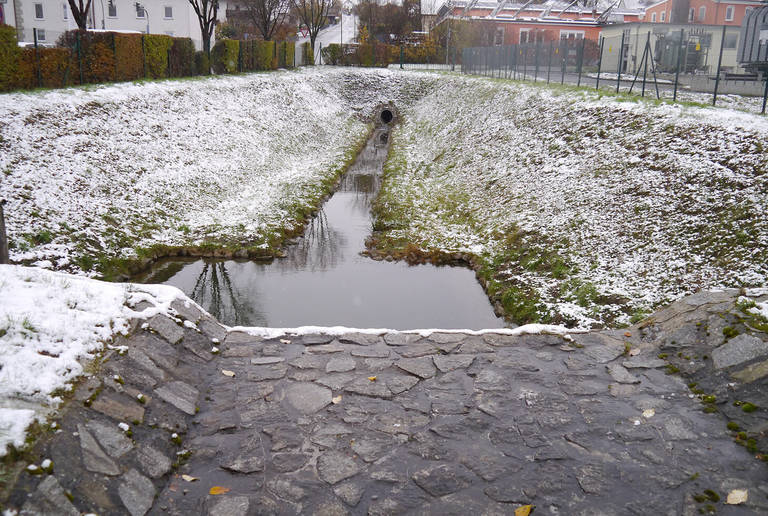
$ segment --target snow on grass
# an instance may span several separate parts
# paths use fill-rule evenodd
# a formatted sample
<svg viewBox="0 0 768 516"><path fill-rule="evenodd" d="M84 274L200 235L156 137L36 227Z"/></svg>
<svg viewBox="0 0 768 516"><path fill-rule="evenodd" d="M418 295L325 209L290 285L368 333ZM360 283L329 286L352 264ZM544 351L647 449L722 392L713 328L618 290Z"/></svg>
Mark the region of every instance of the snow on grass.
<svg viewBox="0 0 768 516"><path fill-rule="evenodd" d="M403 112L405 123L396 133L380 199L376 207L376 228L383 230L373 242L383 248L415 243L424 251L464 252L478 256L477 266L492 296L520 322L541 320L579 326L627 323L658 305L702 288L766 285L768 265L768 119L732 110L669 105L601 96L593 92L460 77L445 76L431 94Z"/></svg>
<svg viewBox="0 0 768 516"><path fill-rule="evenodd" d="M7 445L21 446L24 442L24 430L35 419L42 417L62 401L56 393L71 388L70 382L82 374L84 364L91 360L116 334L129 331L129 319L169 312L170 303L177 298L187 299L179 289L168 286L107 283L62 273L14 265L0 265L0 385L0 456L5 454ZM156 306L138 314L127 306L148 300Z"/></svg>
<svg viewBox="0 0 768 516"><path fill-rule="evenodd" d="M301 223L301 218L315 207L367 129L363 119L378 101L403 100L421 94L417 84L433 79L396 78L393 73L305 70L207 79L117 84L102 87L0 95L0 198L7 198L6 214L12 261L75 272L100 268L99 260L135 257L137 252L159 246L246 246L266 249L279 245L284 231Z"/></svg>

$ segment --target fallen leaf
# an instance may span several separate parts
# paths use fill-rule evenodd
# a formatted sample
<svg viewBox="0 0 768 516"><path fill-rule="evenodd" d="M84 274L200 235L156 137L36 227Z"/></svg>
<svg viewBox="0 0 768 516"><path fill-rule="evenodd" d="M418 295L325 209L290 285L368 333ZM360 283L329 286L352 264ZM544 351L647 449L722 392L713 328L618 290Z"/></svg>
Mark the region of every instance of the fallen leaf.
<svg viewBox="0 0 768 516"><path fill-rule="evenodd" d="M634 348L630 350L629 355L631 356L635 356L639 354L640 353L640 349L636 348Z"/></svg>
<svg viewBox="0 0 768 516"><path fill-rule="evenodd" d="M230 491L230 488L219 486L214 486L210 488L209 493L211 495L217 495L224 494Z"/></svg>
<svg viewBox="0 0 768 516"><path fill-rule="evenodd" d="M342 399L342 395L338 395L338 396L332 398L332 403L334 404L338 404L340 403Z"/></svg>
<svg viewBox="0 0 768 516"><path fill-rule="evenodd" d="M184 474L180 476L182 477L181 478L187 482L193 482L199 480L199 478Z"/></svg>
<svg viewBox="0 0 768 516"><path fill-rule="evenodd" d="M632 333L631 335L631 332L627 331L624 334L624 336L629 337L631 337Z"/></svg>
<svg viewBox="0 0 768 516"><path fill-rule="evenodd" d="M290 344L291 342L291 340L287 339L280 339L280 342L284 344Z"/></svg>
<svg viewBox="0 0 768 516"><path fill-rule="evenodd" d="M235 375L236 374L232 371L228 370L221 370L222 374L229 377L234 377Z"/></svg>
<svg viewBox="0 0 768 516"><path fill-rule="evenodd" d="M525 505L515 509L514 515L517 516L529 516L533 510L533 506L531 505Z"/></svg>
<svg viewBox="0 0 768 516"><path fill-rule="evenodd" d="M728 493L727 498L725 502L727 504L734 505L741 504L745 503L748 499L748 489L734 489Z"/></svg>
<svg viewBox="0 0 768 516"><path fill-rule="evenodd" d="M369 375L368 380L374 382L372 381L376 381L377 377L378 376L370 376Z"/></svg>
<svg viewBox="0 0 768 516"><path fill-rule="evenodd" d="M647 419L653 417L655 414L655 409L651 408L652 409L647 409L643 411L642 416Z"/></svg>

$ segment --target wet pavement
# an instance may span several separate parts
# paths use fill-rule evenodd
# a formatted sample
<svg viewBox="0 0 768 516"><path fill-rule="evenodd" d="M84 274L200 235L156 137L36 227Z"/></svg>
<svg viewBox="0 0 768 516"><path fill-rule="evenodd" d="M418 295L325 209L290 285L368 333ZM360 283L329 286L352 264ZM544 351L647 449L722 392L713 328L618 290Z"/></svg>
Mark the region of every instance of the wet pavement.
<svg viewBox="0 0 768 516"><path fill-rule="evenodd" d="M33 453L38 460L53 459L51 474L21 473L8 505L27 514L214 514L512 514L523 505L535 505L537 514L764 514L768 509L768 471L761 450L767 450L768 336L735 291L697 294L679 301L632 328L561 336L448 333L316 334L264 338L226 329L191 305L175 301L176 319L157 315L117 342L95 375L79 384L74 399Z"/></svg>
<svg viewBox="0 0 768 516"><path fill-rule="evenodd" d="M375 261L360 254L365 248L365 240L371 233L371 204L380 187L383 162L387 156L389 126L383 126L376 130L364 149L342 179L337 191L308 224L303 237L286 248L286 256L269 263L246 261L201 259L193 260L166 260L155 266L151 274L139 279L146 283L165 283L178 287L224 324L269 327L328 326L371 327L398 329L429 328L477 329L506 326L505 322L494 314L493 307L470 269L462 267L423 265L412 266L399 262Z"/></svg>

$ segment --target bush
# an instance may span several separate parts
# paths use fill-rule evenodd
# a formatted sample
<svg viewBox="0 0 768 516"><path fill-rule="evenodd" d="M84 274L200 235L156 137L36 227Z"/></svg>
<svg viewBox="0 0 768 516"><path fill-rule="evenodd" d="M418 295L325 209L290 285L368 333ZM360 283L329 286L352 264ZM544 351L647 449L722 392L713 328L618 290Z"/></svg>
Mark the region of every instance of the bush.
<svg viewBox="0 0 768 516"><path fill-rule="evenodd" d="M285 68L291 68L295 67L295 43L291 41L287 41L282 44L285 46Z"/></svg>
<svg viewBox="0 0 768 516"><path fill-rule="evenodd" d="M217 42L212 50L211 54L215 73L219 74L230 73L236 73L239 68L239 54L240 42L237 40L225 39Z"/></svg>
<svg viewBox="0 0 768 516"><path fill-rule="evenodd" d="M167 77L168 73L168 64L169 52L173 42L171 37L166 35L146 34L143 37L144 44L145 68L146 76L153 78Z"/></svg>
<svg viewBox="0 0 768 516"><path fill-rule="evenodd" d="M73 82L80 83L80 68L82 65L82 83L96 83L115 80L115 66L114 41L112 33L98 33L76 30L72 30L62 34L58 41L58 46L67 48L71 50L77 73L73 74Z"/></svg>
<svg viewBox="0 0 768 516"><path fill-rule="evenodd" d="M35 51L31 48L24 48L19 53L16 68L16 75L11 88L28 89L32 89L38 87L36 68Z"/></svg>
<svg viewBox="0 0 768 516"><path fill-rule="evenodd" d="M194 56L195 70L196 75L210 75L210 63L209 59L207 55L204 51L197 51Z"/></svg>
<svg viewBox="0 0 768 516"><path fill-rule="evenodd" d="M302 43L302 62L301 64L305 66L310 65L314 65L314 56L312 48L309 42L304 42L306 43Z"/></svg>
<svg viewBox="0 0 768 516"><path fill-rule="evenodd" d="M15 87L18 62L20 55L20 50L18 46L15 28L7 25L0 25L0 91L7 91Z"/></svg>
<svg viewBox="0 0 768 516"><path fill-rule="evenodd" d="M328 45L321 50L323 61L326 64L336 65L340 64L342 56L342 49L341 45L333 43Z"/></svg>
<svg viewBox="0 0 768 516"><path fill-rule="evenodd" d="M190 38L172 38L172 45L170 51L170 76L175 77L181 77L193 75L193 71L195 55L195 50L193 42Z"/></svg>
<svg viewBox="0 0 768 516"><path fill-rule="evenodd" d="M129 81L138 79L144 77L144 64L142 44L142 35L138 34L125 34L113 33L115 61L115 80L122 81Z"/></svg>
<svg viewBox="0 0 768 516"><path fill-rule="evenodd" d="M42 48L38 50L39 54L40 72L43 87L54 88L64 87L74 83L76 79L73 72L77 70L70 50L65 48Z"/></svg>
<svg viewBox="0 0 768 516"><path fill-rule="evenodd" d="M255 70L270 70L277 67L275 52L275 42L271 41L256 41L255 43L254 50Z"/></svg>

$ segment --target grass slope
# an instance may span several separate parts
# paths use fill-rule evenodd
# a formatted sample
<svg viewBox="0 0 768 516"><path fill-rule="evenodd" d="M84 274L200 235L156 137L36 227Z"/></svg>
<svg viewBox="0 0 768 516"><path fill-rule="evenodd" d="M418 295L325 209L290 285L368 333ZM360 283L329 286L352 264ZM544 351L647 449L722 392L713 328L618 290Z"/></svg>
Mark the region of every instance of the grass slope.
<svg viewBox="0 0 768 516"><path fill-rule="evenodd" d="M408 259L442 261L459 257L471 262L497 306L516 322L546 321L582 326L623 325L665 302L702 288L764 285L768 274L768 219L768 121L758 116L726 110L664 104L559 87L551 88L504 81L445 76L430 94L403 111L405 122L397 131L386 169L383 189L375 208L375 234L369 243L373 253Z"/></svg>
<svg viewBox="0 0 768 516"><path fill-rule="evenodd" d="M393 100L406 104L425 92L423 86L435 78L414 79L379 71L309 70L190 80L148 82L0 95L0 198L7 198L6 213L12 261L75 272L92 271L108 278L124 277L159 256L185 253L266 257L276 255L285 238L302 230L304 222L332 189L341 172L353 159L368 132L367 119L376 103Z"/></svg>

